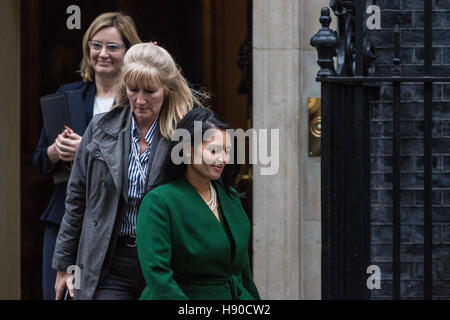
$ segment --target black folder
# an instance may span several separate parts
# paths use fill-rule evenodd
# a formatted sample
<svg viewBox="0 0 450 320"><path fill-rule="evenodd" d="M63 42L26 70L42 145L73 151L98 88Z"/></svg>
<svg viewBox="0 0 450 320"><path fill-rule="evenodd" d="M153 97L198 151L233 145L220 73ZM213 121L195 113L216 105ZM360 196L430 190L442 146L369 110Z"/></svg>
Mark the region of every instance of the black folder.
<svg viewBox="0 0 450 320"><path fill-rule="evenodd" d="M51 145L57 137L65 128L64 126L68 126L76 133L81 136L82 136L86 128L86 115L83 104L82 95L82 90L73 90L52 94L41 97L41 107L43 119L43 124L49 146ZM53 173L53 179L55 184L67 182L70 175L70 170L68 166L61 165L60 168Z"/></svg>
<svg viewBox="0 0 450 320"><path fill-rule="evenodd" d="M41 106L43 121L48 143L52 144L58 135L65 129L65 125L70 127L74 132L82 136L86 128L86 116L83 105L82 94L82 90L72 90L48 95L41 97Z"/></svg>

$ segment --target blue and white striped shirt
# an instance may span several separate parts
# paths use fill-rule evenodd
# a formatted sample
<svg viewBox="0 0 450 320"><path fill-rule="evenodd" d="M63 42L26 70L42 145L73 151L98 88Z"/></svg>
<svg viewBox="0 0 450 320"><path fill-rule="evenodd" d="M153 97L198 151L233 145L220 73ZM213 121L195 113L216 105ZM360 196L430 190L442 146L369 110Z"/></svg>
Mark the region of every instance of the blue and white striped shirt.
<svg viewBox="0 0 450 320"><path fill-rule="evenodd" d="M126 213L121 225L119 233L120 236L135 235L136 222L138 211L138 204L144 192L148 167L148 162L150 154L150 147L148 147L141 155L138 141L140 138L140 131L134 119L134 113L131 122L131 140L128 171L128 205L126 209ZM145 136L145 140L148 146L150 146L154 136L154 133L158 126L158 117L154 122ZM141 178L141 172L139 169L136 157L135 158L133 148L136 152L143 172L145 176Z"/></svg>

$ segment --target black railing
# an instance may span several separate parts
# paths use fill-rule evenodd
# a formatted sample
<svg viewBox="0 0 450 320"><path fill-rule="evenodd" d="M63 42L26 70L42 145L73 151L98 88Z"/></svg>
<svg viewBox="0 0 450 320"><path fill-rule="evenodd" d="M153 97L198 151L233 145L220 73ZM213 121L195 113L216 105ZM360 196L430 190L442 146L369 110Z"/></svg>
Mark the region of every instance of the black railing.
<svg viewBox="0 0 450 320"><path fill-rule="evenodd" d="M330 5L339 19L339 35L329 28L331 20L329 8L323 8L321 14L322 29L311 39L311 43L318 51L320 70L316 79L321 83L322 105L322 286L322 298L327 299L370 299L370 292L366 285L367 275L366 270L370 263L370 130L369 102L377 98L380 85L384 83L393 84L393 186L392 289L392 299L401 299L401 155L400 104L402 83L421 82L424 86L424 290L424 299L431 299L433 277L432 212L432 87L435 82L450 83L450 77L433 77L432 68L432 0L424 0L424 76L405 77L401 75L400 45L400 31L397 25L394 31L394 56L391 76L375 76L374 71L374 50L369 41L366 33L365 20L366 0L346 1L332 0ZM334 56L337 56L337 68L334 67Z"/></svg>

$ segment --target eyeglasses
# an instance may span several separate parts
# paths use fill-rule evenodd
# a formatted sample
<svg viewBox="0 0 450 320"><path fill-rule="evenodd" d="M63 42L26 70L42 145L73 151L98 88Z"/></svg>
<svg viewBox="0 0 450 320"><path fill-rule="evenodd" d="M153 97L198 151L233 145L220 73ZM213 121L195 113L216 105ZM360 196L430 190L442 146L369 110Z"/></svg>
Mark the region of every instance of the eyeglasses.
<svg viewBox="0 0 450 320"><path fill-rule="evenodd" d="M91 50L94 51L101 51L104 45L106 47L106 51L112 53L119 51L124 45L121 44L111 43L104 44L96 41L89 41L88 44Z"/></svg>

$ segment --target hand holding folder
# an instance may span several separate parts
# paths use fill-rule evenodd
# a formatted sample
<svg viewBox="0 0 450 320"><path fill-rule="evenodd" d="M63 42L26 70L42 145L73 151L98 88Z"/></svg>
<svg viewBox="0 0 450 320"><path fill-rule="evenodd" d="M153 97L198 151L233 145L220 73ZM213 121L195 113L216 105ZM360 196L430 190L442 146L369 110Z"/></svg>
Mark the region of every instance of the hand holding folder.
<svg viewBox="0 0 450 320"><path fill-rule="evenodd" d="M57 170L53 176L55 184L65 182L68 180L70 174L71 162L78 146L82 136L86 127L86 115L84 110L81 90L74 90L48 95L41 98L41 106L45 132L47 137L47 141L51 144L55 141L55 147L57 150L59 157L63 162L70 163L70 167L62 165L61 169Z"/></svg>
<svg viewBox="0 0 450 320"><path fill-rule="evenodd" d="M41 97L41 107L45 131L47 136L47 141L50 143L54 141L60 133L64 130L66 126L71 127L75 133L82 136L86 127L86 115L83 107L82 92L81 90L74 90L48 95Z"/></svg>
<svg viewBox="0 0 450 320"><path fill-rule="evenodd" d="M73 130L69 127L65 125L64 128L65 126L65 131L63 133L64 137L67 137L74 134ZM72 169L73 164L73 160L71 160L70 163L70 169Z"/></svg>

